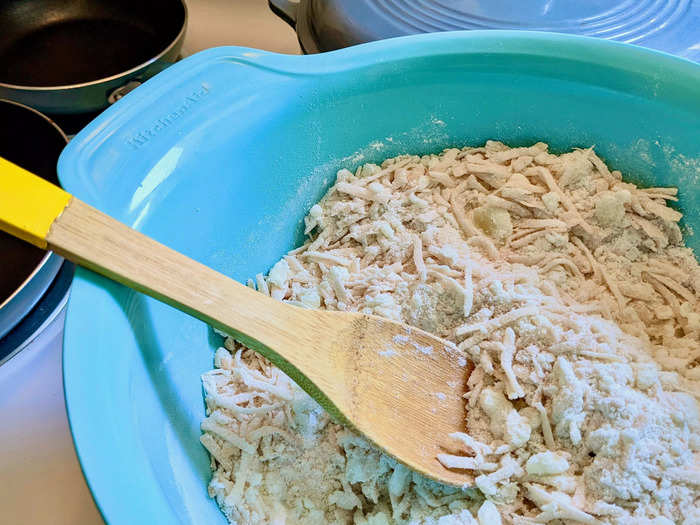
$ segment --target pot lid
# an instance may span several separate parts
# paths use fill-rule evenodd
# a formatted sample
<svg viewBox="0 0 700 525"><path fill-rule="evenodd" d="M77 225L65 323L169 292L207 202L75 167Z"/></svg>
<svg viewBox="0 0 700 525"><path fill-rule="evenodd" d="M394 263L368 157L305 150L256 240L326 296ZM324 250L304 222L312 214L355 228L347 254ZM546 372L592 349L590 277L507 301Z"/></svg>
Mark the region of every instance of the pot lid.
<svg viewBox="0 0 700 525"><path fill-rule="evenodd" d="M510 0L303 0L297 4L287 0L269 0L270 6L276 13L296 27L301 47L308 53L327 51L375 40L418 33L459 30L490 29L519 29L567 33L597 37L645 46L695 60L700 62L700 0L547 0L530 0L526 2Z"/></svg>

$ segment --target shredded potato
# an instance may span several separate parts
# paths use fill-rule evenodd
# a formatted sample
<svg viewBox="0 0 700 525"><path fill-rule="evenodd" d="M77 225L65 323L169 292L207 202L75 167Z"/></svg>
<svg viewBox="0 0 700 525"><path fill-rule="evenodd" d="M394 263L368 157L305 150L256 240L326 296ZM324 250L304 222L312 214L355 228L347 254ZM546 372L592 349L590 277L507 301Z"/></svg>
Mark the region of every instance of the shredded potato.
<svg viewBox="0 0 700 525"><path fill-rule="evenodd" d="M233 524L527 524L700 524L700 388L700 268L691 251L683 246L678 222L682 215L665 204L677 196L675 188L638 188L607 167L591 148L553 156L545 143L515 149L491 140L481 147L446 150L439 155L401 157L338 172L336 183L305 219L307 242L249 284L261 292L299 307L359 311L407 322L453 342L476 363L464 397L468 413L463 432L452 435L454 447L437 457L446 467L474 471L475 487L458 489L430 482L380 453L360 437L330 421L324 412L288 378L265 359L228 338L215 355L215 369L202 377L207 406L201 441L211 455L213 476L208 490ZM391 358L393 348L377 348L378 354Z"/></svg>

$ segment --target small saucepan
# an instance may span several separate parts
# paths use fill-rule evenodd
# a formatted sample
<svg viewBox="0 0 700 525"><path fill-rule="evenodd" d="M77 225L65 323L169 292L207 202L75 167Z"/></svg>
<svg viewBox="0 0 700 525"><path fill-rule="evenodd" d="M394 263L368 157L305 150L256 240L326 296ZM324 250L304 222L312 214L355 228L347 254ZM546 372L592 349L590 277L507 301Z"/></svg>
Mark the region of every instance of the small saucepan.
<svg viewBox="0 0 700 525"><path fill-rule="evenodd" d="M14 327L35 305L47 290L62 265L63 259L51 252L46 252L20 241L0 230L0 339ZM26 106L6 100L0 100L0 156L5 158L39 175L53 183L58 184L56 167L59 156L68 140L60 128L44 115ZM2 194L0 196L0 206L3 206Z"/></svg>
<svg viewBox="0 0 700 525"><path fill-rule="evenodd" d="M187 13L183 0L0 0L0 98L9 99L25 104L50 115L65 115L88 114L100 111L138 85L177 60L185 34Z"/></svg>

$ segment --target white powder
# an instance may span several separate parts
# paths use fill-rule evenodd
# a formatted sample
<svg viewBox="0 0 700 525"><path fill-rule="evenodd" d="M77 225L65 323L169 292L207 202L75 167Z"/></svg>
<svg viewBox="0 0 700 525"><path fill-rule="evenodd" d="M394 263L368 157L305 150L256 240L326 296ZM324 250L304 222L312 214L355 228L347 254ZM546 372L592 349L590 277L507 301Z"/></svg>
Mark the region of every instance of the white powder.
<svg viewBox="0 0 700 525"><path fill-rule="evenodd" d="M389 347L384 350L379 352L379 355L386 357L390 357L398 354L397 353L392 347Z"/></svg>
<svg viewBox="0 0 700 525"><path fill-rule="evenodd" d="M469 380L465 433L454 434L455 449L439 458L446 466L474 470L475 489L461 490L430 482L375 450L361 438L330 421L322 410L281 372L258 355L228 339L215 358L216 369L203 376L208 416L202 425L202 442L211 453L214 473L209 489L232 523L341 524L449 524L602 523L616 525L679 523L685 525L700 523L700 411L698 407L700 368L700 269L690 250L682 247L678 212L665 205L677 192L666 188L640 189L623 181L590 150L578 150L556 157L541 143L521 149L489 141L484 147L447 150L440 155L400 157L338 174L337 183L305 219L309 241L257 279L259 291L304 307L361 311L407 322L454 342L472 358L476 366ZM410 342L409 334L395 338L397 344ZM390 359L392 347L378 352Z"/></svg>

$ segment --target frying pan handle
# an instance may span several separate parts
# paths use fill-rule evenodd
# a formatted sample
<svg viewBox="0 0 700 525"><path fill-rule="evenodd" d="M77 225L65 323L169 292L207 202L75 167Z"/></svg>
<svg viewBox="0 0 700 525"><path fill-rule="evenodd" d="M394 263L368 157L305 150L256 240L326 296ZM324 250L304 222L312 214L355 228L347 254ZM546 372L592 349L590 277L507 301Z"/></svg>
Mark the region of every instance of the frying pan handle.
<svg viewBox="0 0 700 525"><path fill-rule="evenodd" d="M117 101L142 84L141 80L130 80L125 84L115 89L109 94L108 99L109 104L113 104Z"/></svg>
<svg viewBox="0 0 700 525"><path fill-rule="evenodd" d="M268 4L273 13L279 17L293 28L296 29L298 11L299 7L299 3L291 0L268 0Z"/></svg>
<svg viewBox="0 0 700 525"><path fill-rule="evenodd" d="M108 103L111 105L141 85L146 80L140 76L133 78L131 78L121 86L111 91L108 95ZM172 65L172 62L160 61L151 65L149 71L149 78L163 71Z"/></svg>

